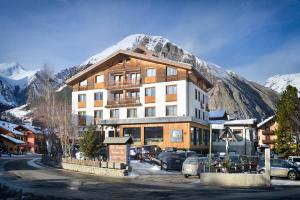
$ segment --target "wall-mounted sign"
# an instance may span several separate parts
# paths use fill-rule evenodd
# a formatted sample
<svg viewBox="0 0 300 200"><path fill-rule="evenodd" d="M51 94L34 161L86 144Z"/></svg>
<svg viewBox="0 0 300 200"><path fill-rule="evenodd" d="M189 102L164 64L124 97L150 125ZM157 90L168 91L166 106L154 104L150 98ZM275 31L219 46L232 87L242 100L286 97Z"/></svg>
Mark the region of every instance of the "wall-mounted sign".
<svg viewBox="0 0 300 200"><path fill-rule="evenodd" d="M181 130L171 130L170 135L170 142L182 142L183 140L183 131Z"/></svg>
<svg viewBox="0 0 300 200"><path fill-rule="evenodd" d="M128 145L124 144L122 145L109 145L109 161L113 162L126 163L128 162Z"/></svg>

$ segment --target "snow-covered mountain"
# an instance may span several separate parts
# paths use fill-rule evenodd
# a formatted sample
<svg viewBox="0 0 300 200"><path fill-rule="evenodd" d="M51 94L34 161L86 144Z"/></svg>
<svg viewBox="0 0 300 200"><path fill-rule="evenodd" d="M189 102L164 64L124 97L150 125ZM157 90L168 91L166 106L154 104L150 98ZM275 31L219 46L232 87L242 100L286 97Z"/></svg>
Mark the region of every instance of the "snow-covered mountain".
<svg viewBox="0 0 300 200"><path fill-rule="evenodd" d="M114 45L91 57L80 65L82 69L100 61L111 54L121 49L124 50L129 50L137 46L142 45L147 49L156 52L158 56L165 57L172 60L191 64L209 79L214 85L210 92L209 108L212 110L219 109L225 109L231 117L242 118L250 118L255 117L259 119L267 117L274 114L275 104L277 97L277 93L257 83L248 80L232 71L227 71L215 64L202 60L179 46L160 36L152 36L141 34L136 34L134 35L130 35Z"/></svg>
<svg viewBox="0 0 300 200"><path fill-rule="evenodd" d="M296 87L298 91L298 96L300 96L300 73L296 73L296 74L277 75L271 77L267 79L264 83L265 86L270 88L275 91L279 93L282 93L286 88L289 85Z"/></svg>
<svg viewBox="0 0 300 200"><path fill-rule="evenodd" d="M27 92L29 87L34 86L40 89L41 86L39 82L41 81L40 72L39 70L32 70L34 71L25 70L19 63L14 62L12 63L4 63L0 64L0 111L15 107L21 105L25 103L27 99Z"/></svg>

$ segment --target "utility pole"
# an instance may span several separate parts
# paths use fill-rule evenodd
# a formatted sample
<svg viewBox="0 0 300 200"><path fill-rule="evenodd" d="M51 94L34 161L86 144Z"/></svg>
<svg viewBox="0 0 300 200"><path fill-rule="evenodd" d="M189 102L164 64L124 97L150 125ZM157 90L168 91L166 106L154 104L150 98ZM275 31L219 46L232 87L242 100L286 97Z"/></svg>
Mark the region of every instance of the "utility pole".
<svg viewBox="0 0 300 200"><path fill-rule="evenodd" d="M212 155L211 157L212 151L212 124L209 125L210 129L210 133L209 144L209 173L211 169L211 161Z"/></svg>

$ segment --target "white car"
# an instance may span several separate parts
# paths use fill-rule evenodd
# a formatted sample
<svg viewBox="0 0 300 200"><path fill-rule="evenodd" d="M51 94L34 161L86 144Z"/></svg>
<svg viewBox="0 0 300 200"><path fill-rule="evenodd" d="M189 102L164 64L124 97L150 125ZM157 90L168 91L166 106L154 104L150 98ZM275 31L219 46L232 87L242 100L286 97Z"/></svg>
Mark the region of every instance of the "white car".
<svg viewBox="0 0 300 200"><path fill-rule="evenodd" d="M296 164L300 166L300 156L290 156L288 157L288 161L289 161Z"/></svg>

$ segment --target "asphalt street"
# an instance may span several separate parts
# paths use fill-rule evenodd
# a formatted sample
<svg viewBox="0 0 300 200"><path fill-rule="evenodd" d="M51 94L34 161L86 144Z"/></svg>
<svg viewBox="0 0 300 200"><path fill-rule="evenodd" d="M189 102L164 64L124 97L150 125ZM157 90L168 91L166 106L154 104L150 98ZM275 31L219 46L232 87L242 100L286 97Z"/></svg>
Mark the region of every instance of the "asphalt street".
<svg viewBox="0 0 300 200"><path fill-rule="evenodd" d="M59 169L31 164L34 157L20 157L18 158L0 158L0 183L5 184L12 188L21 189L26 192L31 192L40 195L48 195L66 198L93 199L156 199L161 199L165 200L172 199L225 199L273 199L300 199L300 187L287 184L284 186L274 186L271 188L228 188L209 186L203 186L198 178L190 178L186 179L178 173L153 174L120 178L103 177L80 173L67 171Z"/></svg>

